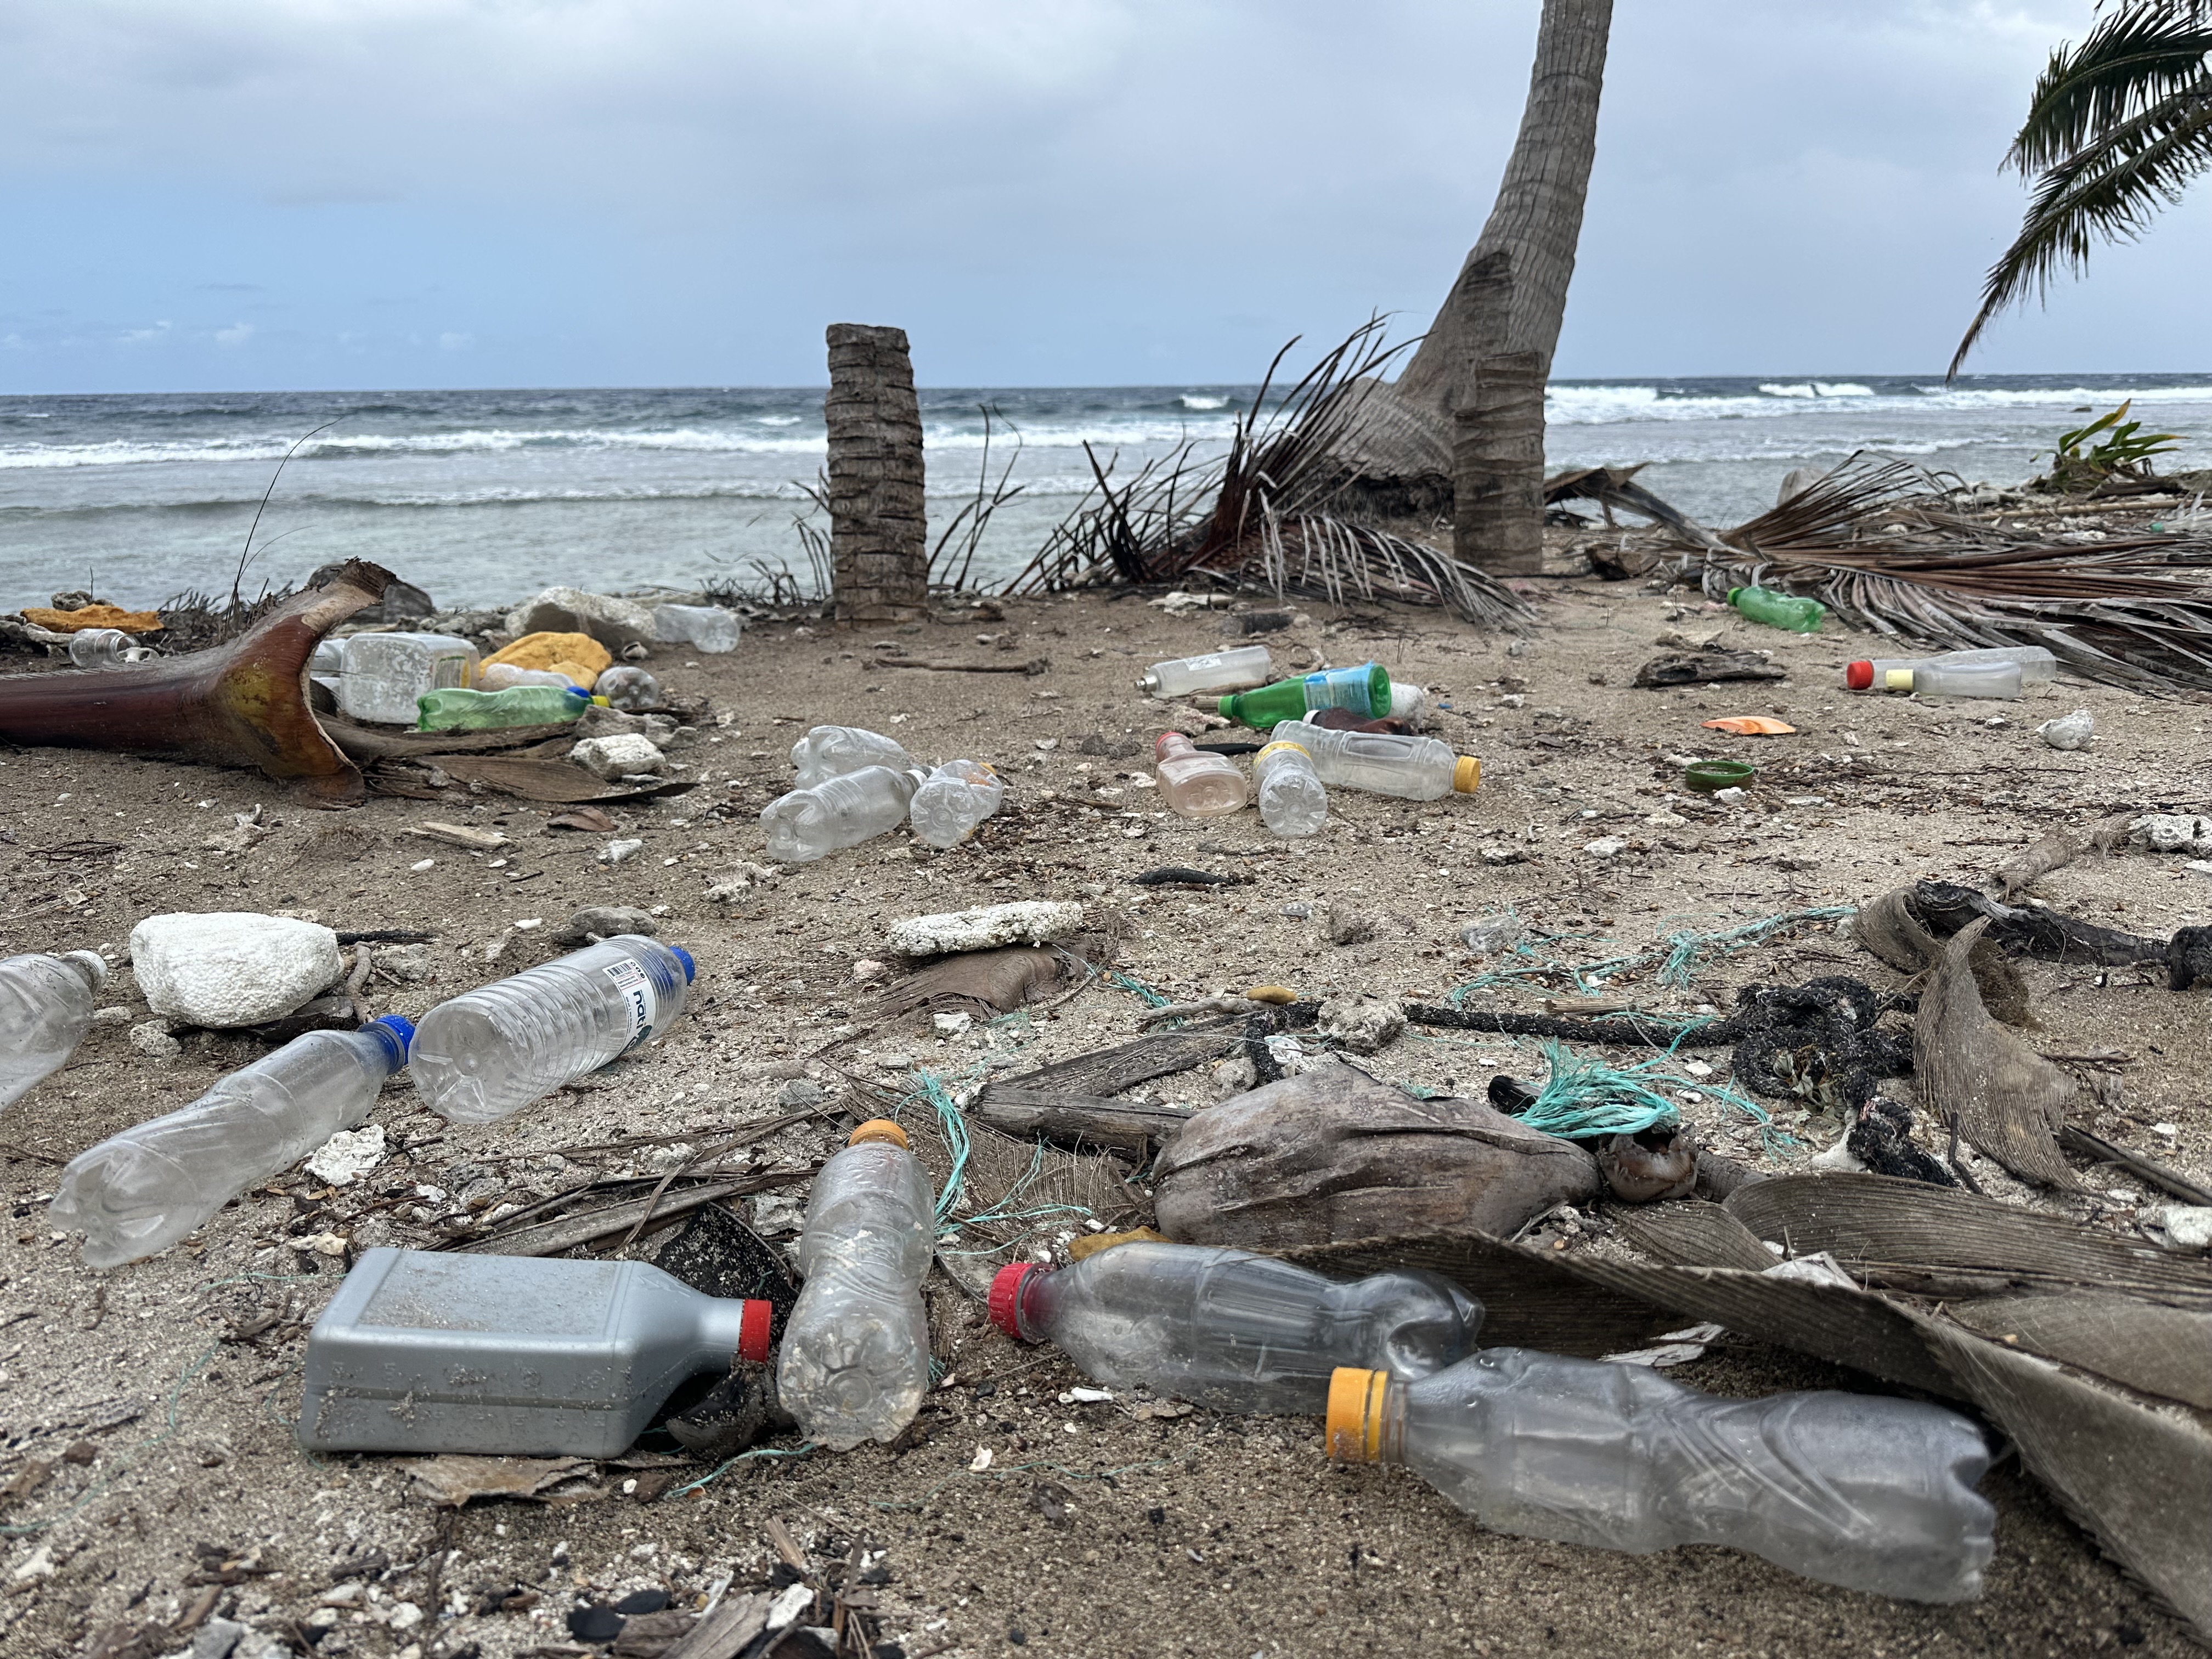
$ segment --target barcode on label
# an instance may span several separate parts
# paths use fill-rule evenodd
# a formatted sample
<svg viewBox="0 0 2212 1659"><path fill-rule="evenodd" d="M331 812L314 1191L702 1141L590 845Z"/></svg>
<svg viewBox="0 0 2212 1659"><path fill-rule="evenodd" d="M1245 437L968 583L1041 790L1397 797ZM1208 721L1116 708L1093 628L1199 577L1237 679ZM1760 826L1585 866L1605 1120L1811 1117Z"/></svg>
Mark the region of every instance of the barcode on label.
<svg viewBox="0 0 2212 1659"><path fill-rule="evenodd" d="M618 991L629 1018L629 1033L624 1053L650 1038L657 1013L657 1001L648 976L638 963L628 959L606 966L601 970Z"/></svg>

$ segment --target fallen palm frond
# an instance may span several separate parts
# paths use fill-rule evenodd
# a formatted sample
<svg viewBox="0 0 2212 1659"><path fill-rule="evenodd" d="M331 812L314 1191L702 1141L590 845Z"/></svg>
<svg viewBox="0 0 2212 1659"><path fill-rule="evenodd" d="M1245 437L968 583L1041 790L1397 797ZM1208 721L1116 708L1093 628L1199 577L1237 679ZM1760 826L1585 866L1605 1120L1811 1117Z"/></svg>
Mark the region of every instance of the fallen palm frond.
<svg viewBox="0 0 2212 1659"><path fill-rule="evenodd" d="M1704 591L1718 599L1732 586L1757 585L1814 596L1850 623L1924 647L1939 649L2041 645L2083 677L2151 691L2212 686L2212 538L2166 534L2053 544L1944 510L1942 481L1911 465L1854 455L1808 489L1718 538L1686 549L1685 574L1701 567Z"/></svg>
<svg viewBox="0 0 2212 1659"><path fill-rule="evenodd" d="M1095 486L1008 587L1009 593L1032 593L1122 582L1259 586L1279 598L1294 594L1344 603L1349 596L1445 606L1470 621L1504 625L1526 620L1527 606L1485 573L1426 544L1334 516L1328 509L1346 482L1337 451L1370 386L1401 349L1385 346L1380 319L1353 331L1271 404L1276 374L1295 340L1279 353L1249 408L1238 415L1227 451L1207 459L1194 439L1146 463L1123 483L1087 445Z"/></svg>

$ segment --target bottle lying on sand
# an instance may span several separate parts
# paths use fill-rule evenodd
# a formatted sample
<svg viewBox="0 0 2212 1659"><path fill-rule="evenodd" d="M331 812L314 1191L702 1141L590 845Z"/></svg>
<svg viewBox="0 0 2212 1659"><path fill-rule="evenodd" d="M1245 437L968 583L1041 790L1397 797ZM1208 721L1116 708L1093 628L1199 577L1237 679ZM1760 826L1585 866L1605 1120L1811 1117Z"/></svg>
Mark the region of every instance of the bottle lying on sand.
<svg viewBox="0 0 2212 1659"><path fill-rule="evenodd" d="M1737 1547L1822 1583L1919 1601L1953 1602L1974 1597L1994 1548L1994 1509L1973 1487L1989 1465L1989 1451L1975 1425L1957 1413L1923 1402L1823 1390L1748 1400L1713 1397L1669 1381L1649 1367L1559 1358L1521 1349L1495 1347L1417 1381L1399 1381L1376 1369L1337 1371L1328 1401L1327 1445L1337 1462L1404 1464L1488 1528L1511 1534L1639 1553L1696 1542Z"/></svg>
<svg viewBox="0 0 2212 1659"><path fill-rule="evenodd" d="M661 1035L683 1011L696 968L690 952L639 934L620 934L441 1003L420 1020L409 1050L410 1073L425 1103L452 1121L480 1122L502 1118Z"/></svg>
<svg viewBox="0 0 2212 1659"><path fill-rule="evenodd" d="M599 673L592 688L594 696L604 698L610 707L632 714L659 710L665 706L662 690L657 679L646 670L629 665L615 665Z"/></svg>
<svg viewBox="0 0 2212 1659"><path fill-rule="evenodd" d="M96 994L108 975L106 963L94 951L76 951L63 955L27 954L0 959L0 1109L9 1105L65 1064L89 1030Z"/></svg>
<svg viewBox="0 0 2212 1659"><path fill-rule="evenodd" d="M123 1131L81 1153L66 1168L48 1213L55 1224L84 1232L83 1260L104 1269L153 1255L196 1231L240 1193L289 1167L337 1133L365 1123L385 1082L405 1064L411 1027L404 1018L387 1015L352 1031L310 1031L221 1080L190 1105Z"/></svg>
<svg viewBox="0 0 2212 1659"><path fill-rule="evenodd" d="M1331 708L1345 708L1365 718L1380 718L1391 713L1391 681L1379 664L1371 662L1362 666L1326 670L1218 700L1218 712L1223 716L1259 730L1267 730L1284 720L1295 720L1309 711Z"/></svg>
<svg viewBox="0 0 2212 1659"><path fill-rule="evenodd" d="M836 850L858 845L891 830L905 819L925 775L920 769L900 769L873 764L785 793L763 810L760 819L768 830L768 856L784 863L813 862Z"/></svg>
<svg viewBox="0 0 2212 1659"><path fill-rule="evenodd" d="M297 1440L311 1449L611 1458L628 1449L679 1383L696 1374L729 1370L734 1357L763 1362L769 1357L773 1310L769 1302L707 1297L646 1261L547 1259L374 1248L364 1252L309 1333Z"/></svg>
<svg viewBox="0 0 2212 1659"><path fill-rule="evenodd" d="M1266 647L1254 646L1153 664L1139 678L1138 688L1152 696L1165 699L1210 693L1227 692L1266 685L1273 673L1273 661Z"/></svg>
<svg viewBox="0 0 2212 1659"><path fill-rule="evenodd" d="M2014 661L1983 661L1957 664L1932 661L1899 668L1890 668L1873 682L1875 690L1894 694L1911 694L1925 697L2017 700L2023 695L2022 665Z"/></svg>
<svg viewBox="0 0 2212 1659"><path fill-rule="evenodd" d="M1052 1341L1091 1379L1111 1388L1145 1387L1220 1411L1319 1414L1327 1406L1332 1374L1339 1366L1358 1364L1407 1379L1427 1376L1472 1352L1482 1316L1481 1306L1446 1280L1423 1273L1393 1272L1343 1283L1278 1260L1228 1249L1136 1241L1099 1249L1066 1267L1049 1272L1017 1262L1000 1270L989 1291L989 1314L999 1328L1024 1342Z"/></svg>
<svg viewBox="0 0 2212 1659"><path fill-rule="evenodd" d="M1887 674L1895 671L1915 671L1925 668L1964 666L1989 663L2017 663L2023 687L2049 683L2055 679L2059 667L2057 657L2048 648L2038 647L2010 647L1948 652L1916 659L1880 659L1855 661L1845 665L1846 688L1857 691L1885 687Z"/></svg>
<svg viewBox="0 0 2212 1659"><path fill-rule="evenodd" d="M921 770L921 763L894 739L862 728L823 726L812 728L794 744L790 755L795 771L794 788L809 789L834 777L848 775L870 766L884 766L900 771Z"/></svg>
<svg viewBox="0 0 2212 1659"><path fill-rule="evenodd" d="M605 707L606 702L572 685L524 684L495 691L471 689L441 690L422 696L417 703L417 728L423 731L465 731L496 729L574 721L595 703Z"/></svg>
<svg viewBox="0 0 2212 1659"><path fill-rule="evenodd" d="M78 669L93 670L127 666L152 659L156 653L120 629L95 628L80 630L70 636L67 652L72 665Z"/></svg>
<svg viewBox="0 0 2212 1659"><path fill-rule="evenodd" d="M1274 741L1295 743L1310 755L1322 783L1415 800L1437 799L1455 793L1473 793L1480 785L1480 763L1475 757L1459 756L1438 739L1419 736L1331 730L1302 721L1285 721L1273 730Z"/></svg>
<svg viewBox="0 0 2212 1659"><path fill-rule="evenodd" d="M787 1323L776 1375L780 1398L807 1437L842 1451L869 1439L890 1442L915 1417L927 1387L930 1346L921 1288L931 1261L936 1225L930 1180L908 1150L904 1133L887 1120L871 1120L852 1132L847 1149L833 1157L816 1176L797 1253L805 1285Z"/></svg>
<svg viewBox="0 0 2212 1659"><path fill-rule="evenodd" d="M1249 796L1249 782L1243 770L1225 757L1198 750L1189 738L1179 732L1166 732L1156 740L1156 772L1161 799L1169 808L1182 816L1201 817L1224 816L1243 809Z"/></svg>
<svg viewBox="0 0 2212 1659"><path fill-rule="evenodd" d="M1808 634L1817 633L1826 611L1819 601L1752 585L1729 589L1725 601L1747 619L1784 630Z"/></svg>
<svg viewBox="0 0 2212 1659"><path fill-rule="evenodd" d="M653 614L656 639L661 642L687 644L703 653L718 654L735 650L741 637L743 619L732 611L712 605L663 605L655 608Z"/></svg>
<svg viewBox="0 0 2212 1659"><path fill-rule="evenodd" d="M955 760L933 769L912 796L908 816L916 837L934 848L948 848L967 839L981 822L997 811L1005 795L1005 785L990 766L967 760Z"/></svg>
<svg viewBox="0 0 2212 1659"><path fill-rule="evenodd" d="M377 633L350 635L345 641L337 695L341 713L356 720L398 725L412 724L417 718L420 699L428 693L473 686L480 661L477 647L465 639L427 633Z"/></svg>
<svg viewBox="0 0 2212 1659"><path fill-rule="evenodd" d="M1272 833L1282 838L1305 837L1318 834L1326 823L1328 811L1327 793L1307 750L1293 741L1269 742L1255 757L1254 766L1260 817Z"/></svg>

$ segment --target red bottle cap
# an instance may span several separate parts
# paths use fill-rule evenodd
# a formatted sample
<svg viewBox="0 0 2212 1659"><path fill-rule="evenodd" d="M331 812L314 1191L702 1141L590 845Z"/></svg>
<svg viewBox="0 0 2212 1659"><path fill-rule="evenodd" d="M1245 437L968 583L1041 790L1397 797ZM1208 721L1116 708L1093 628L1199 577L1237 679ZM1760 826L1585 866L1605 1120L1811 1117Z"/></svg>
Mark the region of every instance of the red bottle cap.
<svg viewBox="0 0 2212 1659"><path fill-rule="evenodd" d="M738 1353L743 1359L764 1364L769 1357L773 1314L773 1306L769 1301L749 1299L743 1302Z"/></svg>
<svg viewBox="0 0 2212 1659"><path fill-rule="evenodd" d="M1870 660L1848 662L1845 668L1846 689L1858 690L1870 689L1873 683L1873 667Z"/></svg>
<svg viewBox="0 0 2212 1659"><path fill-rule="evenodd" d="M1036 1267L1033 1262L1016 1262L1001 1268L994 1276L988 1295L988 1312L993 1323L1002 1331L1018 1340L1023 1340L1017 1317L1017 1310L1024 1280Z"/></svg>

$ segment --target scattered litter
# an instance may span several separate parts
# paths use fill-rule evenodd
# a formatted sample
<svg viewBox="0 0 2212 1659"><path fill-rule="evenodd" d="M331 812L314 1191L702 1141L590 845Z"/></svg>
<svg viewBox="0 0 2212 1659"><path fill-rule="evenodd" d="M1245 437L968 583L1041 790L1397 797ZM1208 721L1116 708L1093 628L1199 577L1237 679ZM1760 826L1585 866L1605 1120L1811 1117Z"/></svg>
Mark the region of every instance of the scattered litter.
<svg viewBox="0 0 2212 1659"><path fill-rule="evenodd" d="M641 838L617 839L609 842L598 855L597 861L604 864L619 865L633 859L643 849L644 842Z"/></svg>
<svg viewBox="0 0 2212 1659"><path fill-rule="evenodd" d="M1796 733L1797 728L1780 720L1765 716L1730 716L1702 721L1704 726L1743 736L1788 735Z"/></svg>

